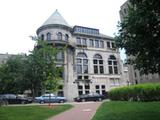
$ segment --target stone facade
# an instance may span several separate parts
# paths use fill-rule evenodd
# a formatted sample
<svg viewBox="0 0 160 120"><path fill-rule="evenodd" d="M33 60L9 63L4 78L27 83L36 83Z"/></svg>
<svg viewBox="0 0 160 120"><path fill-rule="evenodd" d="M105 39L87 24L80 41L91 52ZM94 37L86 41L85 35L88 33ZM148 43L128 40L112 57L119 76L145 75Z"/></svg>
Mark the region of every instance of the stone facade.
<svg viewBox="0 0 160 120"><path fill-rule="evenodd" d="M14 56L11 54L6 53L8 54L0 54L0 64L2 64L6 62L9 57Z"/></svg>
<svg viewBox="0 0 160 120"><path fill-rule="evenodd" d="M67 48L64 52L59 54L57 64L59 66L64 66L64 70L62 84L63 86L60 91L61 95L65 96L69 101L73 101L73 97L74 98L82 94L85 94L91 92L97 92L101 94L106 94L111 88L124 85L122 78L123 69L119 51L115 47L115 42L113 38L102 34L99 31L99 29L80 26L76 26L72 27L68 25L68 24L60 14L57 9L37 31L37 36L42 39L47 41L48 43L53 45L53 47L60 47L67 46Z"/></svg>

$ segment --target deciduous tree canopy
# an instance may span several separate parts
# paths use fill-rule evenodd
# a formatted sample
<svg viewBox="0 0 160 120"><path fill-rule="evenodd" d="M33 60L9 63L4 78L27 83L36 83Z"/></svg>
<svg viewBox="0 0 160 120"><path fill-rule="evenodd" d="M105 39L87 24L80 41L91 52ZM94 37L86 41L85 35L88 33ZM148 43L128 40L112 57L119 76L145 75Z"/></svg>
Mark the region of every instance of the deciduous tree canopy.
<svg viewBox="0 0 160 120"><path fill-rule="evenodd" d="M130 2L128 6L128 14L125 18L119 25L119 31L116 37L118 47L123 48L126 50L126 54L129 56L133 56L130 63L134 64L136 68L140 70L143 73L159 73L160 75L160 0L130 0Z"/></svg>

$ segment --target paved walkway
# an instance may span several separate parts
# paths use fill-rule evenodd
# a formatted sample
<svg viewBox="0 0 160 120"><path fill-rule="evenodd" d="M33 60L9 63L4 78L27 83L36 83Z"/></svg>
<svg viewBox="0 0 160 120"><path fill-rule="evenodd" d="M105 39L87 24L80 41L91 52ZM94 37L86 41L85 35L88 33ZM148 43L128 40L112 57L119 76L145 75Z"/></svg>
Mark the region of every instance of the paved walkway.
<svg viewBox="0 0 160 120"><path fill-rule="evenodd" d="M74 106L73 108L60 114L59 114L56 116L50 118L47 120L91 120L94 115L95 114L97 109L101 104L103 102L86 102L82 103L73 104Z"/></svg>

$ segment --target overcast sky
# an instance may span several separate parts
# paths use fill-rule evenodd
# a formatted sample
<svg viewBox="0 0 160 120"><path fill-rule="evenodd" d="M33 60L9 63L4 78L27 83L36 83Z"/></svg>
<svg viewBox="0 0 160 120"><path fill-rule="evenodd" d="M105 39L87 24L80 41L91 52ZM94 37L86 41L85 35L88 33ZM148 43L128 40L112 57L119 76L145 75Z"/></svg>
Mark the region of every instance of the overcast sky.
<svg viewBox="0 0 160 120"><path fill-rule="evenodd" d="M57 8L60 13L71 26L78 25L100 29L101 34L102 33L113 37L115 35L113 34L117 32L117 24L119 20L120 22L119 14L120 6L127 0L1 0L0 3L0 53L7 53L11 54L24 53L28 53L30 49L31 50L33 49L34 43L29 37L31 35L36 35L36 31ZM125 59L124 54L121 54L122 59Z"/></svg>

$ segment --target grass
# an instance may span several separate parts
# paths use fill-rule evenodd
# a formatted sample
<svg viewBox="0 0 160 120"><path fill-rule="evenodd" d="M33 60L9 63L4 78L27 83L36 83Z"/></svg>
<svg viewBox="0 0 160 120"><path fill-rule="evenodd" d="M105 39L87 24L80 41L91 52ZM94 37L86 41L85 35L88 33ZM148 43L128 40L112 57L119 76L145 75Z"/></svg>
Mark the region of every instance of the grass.
<svg viewBox="0 0 160 120"><path fill-rule="evenodd" d="M58 105L60 106L55 106L52 108L47 107L49 106L8 106L0 107L0 120L45 120L50 117L60 113L72 107L71 105Z"/></svg>
<svg viewBox="0 0 160 120"><path fill-rule="evenodd" d="M113 101L109 102L105 102L100 106L92 120L160 120L160 102L132 102L116 101Z"/></svg>

